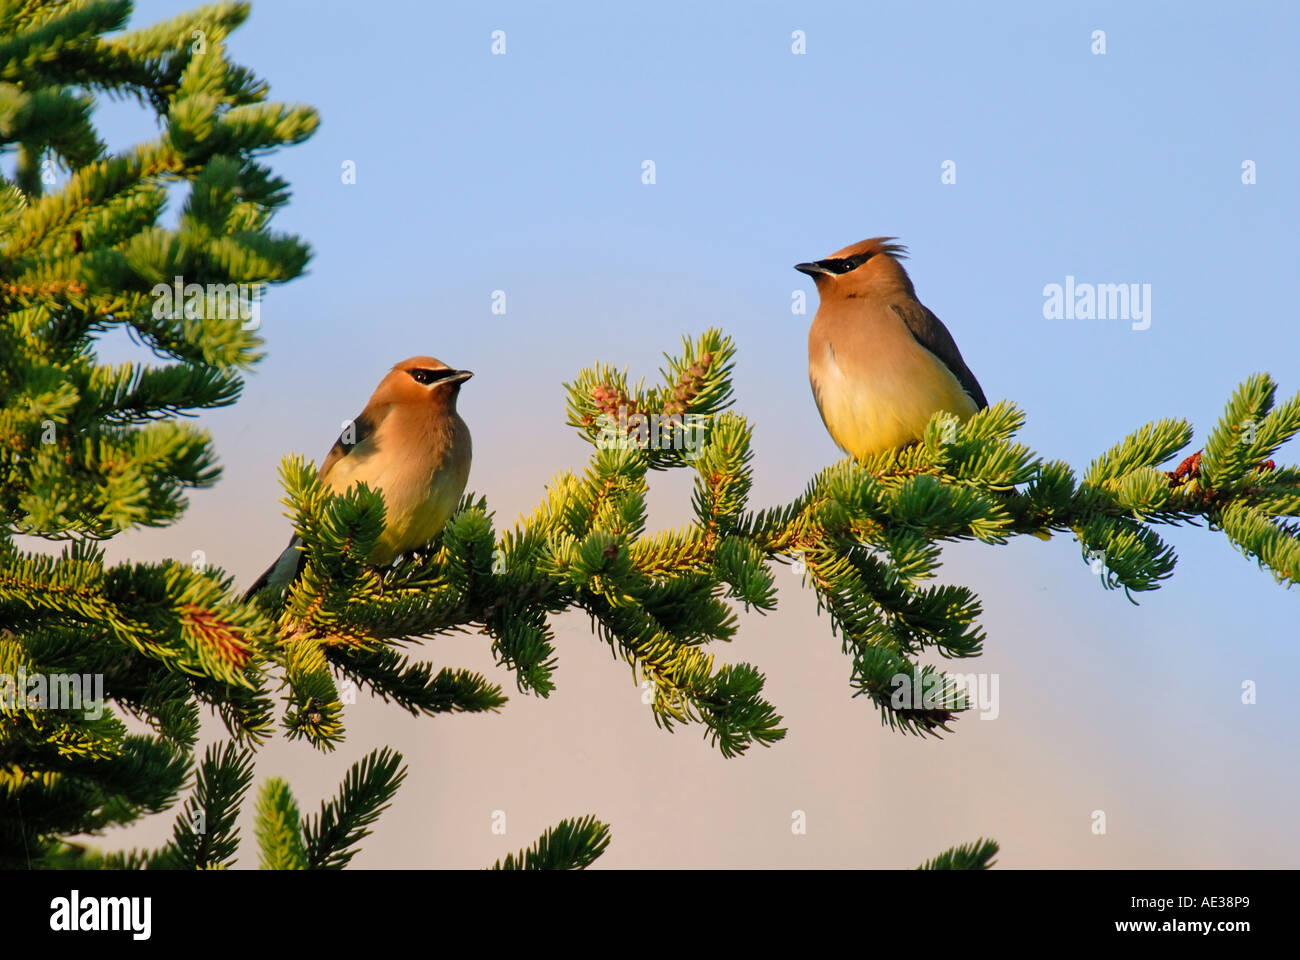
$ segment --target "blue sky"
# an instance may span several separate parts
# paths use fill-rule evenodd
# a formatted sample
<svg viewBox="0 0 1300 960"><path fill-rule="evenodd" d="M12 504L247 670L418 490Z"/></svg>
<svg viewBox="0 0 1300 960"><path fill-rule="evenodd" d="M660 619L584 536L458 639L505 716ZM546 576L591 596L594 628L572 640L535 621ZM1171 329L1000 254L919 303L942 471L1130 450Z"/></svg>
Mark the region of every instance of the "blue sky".
<svg viewBox="0 0 1300 960"><path fill-rule="evenodd" d="M271 293L262 313L268 352L238 406L208 416L227 475L176 527L122 538L118 557L184 556L201 547L213 561L250 580L287 539L275 469L286 451L320 458L393 361L422 352L477 371L461 402L476 439L471 488L488 496L502 525L530 508L555 470L581 466L586 449L563 428L563 381L598 358L650 376L683 335L719 325L738 341L737 408L756 424L756 505L786 501L838 453L823 431L807 385L806 336L816 293L791 266L875 234L901 237L919 297L946 322L990 399L1011 398L1029 414L1022 441L1079 468L1131 430L1161 416L1190 418L1200 445L1235 384L1254 371L1272 372L1284 397L1300 390L1295 309L1298 197L1295 46L1300 6L1279 2L1228 11L1220 4L425 4L261 1L230 43L235 56L271 82L273 98L317 106L323 123L313 139L272 159L294 191L276 226L307 238L316 252L308 275ZM751 660L767 671L793 736L764 755L725 763L687 733L656 732L627 678L577 620L563 624L560 681L571 685L550 702L514 700L499 717L408 720L366 705L347 749L323 760L295 745L270 748L264 773L287 773L313 804L373 742L399 742L420 771L365 851L367 865L474 865L516 848L551 822L601 801L617 813L610 865L905 865L982 833L1003 841L1005 866L1300 866L1294 819L1296 721L1283 692L1297 672L1295 600L1214 532L1167 531L1182 559L1172 581L1137 607L1099 588L1071 539L948 549L944 576L976 588L986 603L987 655L971 668L1002 673L1001 721L967 724L938 746L898 737L848 692L848 663L798 583L783 584L781 610L746 624L725 660ZM1044 320L1044 287L1070 275L1080 282L1151 284L1151 327L1139 331L1123 320ZM130 104L106 104L100 120L112 145L149 137L152 125ZM653 521L670 526L687 518L688 485L670 476L655 490ZM519 810L509 839L458 828L495 803ZM498 676L478 640L460 638L429 653ZM835 827L792 848L787 812L802 803ZM927 799L887 797L878 781L903 769ZM136 26L180 13L188 2L137 2ZM1104 807L1116 826L1104 840L1088 834L1088 814ZM906 816L906 838L880 836L871 818ZM744 827L728 832L711 819L715 802ZM1259 683L1258 705L1239 704L1244 679ZM809 294L809 314L791 314L796 290ZM506 31L506 55L491 54L492 31ZM492 291L506 291L506 315L490 312ZM356 184L340 182L344 162L356 163ZM806 54L792 53L793 31L804 31ZM643 161L655 162L655 184L642 183Z"/></svg>

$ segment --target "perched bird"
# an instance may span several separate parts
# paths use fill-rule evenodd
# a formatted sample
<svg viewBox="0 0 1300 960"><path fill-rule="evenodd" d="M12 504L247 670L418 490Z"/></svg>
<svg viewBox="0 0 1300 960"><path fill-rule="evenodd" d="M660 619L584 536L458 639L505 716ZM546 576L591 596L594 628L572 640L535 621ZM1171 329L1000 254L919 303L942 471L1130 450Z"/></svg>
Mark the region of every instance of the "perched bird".
<svg viewBox="0 0 1300 960"><path fill-rule="evenodd" d="M384 566L408 550L425 545L438 534L456 508L467 481L471 460L471 437L467 426L457 412L456 404L461 385L473 375L470 371L454 369L432 357L418 356L399 362L381 381L363 411L344 430L319 469L318 479L337 495L360 481L382 492L386 507L386 527L368 559L373 566ZM268 586L283 590L297 578L306 562L301 539L295 536L276 562L249 588L246 599Z"/></svg>
<svg viewBox="0 0 1300 960"><path fill-rule="evenodd" d="M813 277L821 300L809 334L809 373L814 397L825 426L838 446L859 460L918 441L933 414L944 409L964 420L988 405L980 385L964 361L952 337L937 317L917 300L912 282L899 261L906 248L881 236L849 246L821 260L797 264L794 268Z"/></svg>

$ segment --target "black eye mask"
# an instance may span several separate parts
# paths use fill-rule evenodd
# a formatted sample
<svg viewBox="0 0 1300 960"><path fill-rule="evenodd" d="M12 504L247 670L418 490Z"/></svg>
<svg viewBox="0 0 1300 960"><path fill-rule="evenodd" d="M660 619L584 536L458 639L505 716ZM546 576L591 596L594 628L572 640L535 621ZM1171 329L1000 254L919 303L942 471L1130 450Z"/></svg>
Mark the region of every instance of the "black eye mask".
<svg viewBox="0 0 1300 960"><path fill-rule="evenodd" d="M850 272L870 259L874 254L866 253L848 258L828 259L819 261L819 265L823 266L832 273L839 274Z"/></svg>
<svg viewBox="0 0 1300 960"><path fill-rule="evenodd" d="M429 385L448 378L458 373L458 371L451 369L437 369L419 368L408 371L412 378L422 385Z"/></svg>

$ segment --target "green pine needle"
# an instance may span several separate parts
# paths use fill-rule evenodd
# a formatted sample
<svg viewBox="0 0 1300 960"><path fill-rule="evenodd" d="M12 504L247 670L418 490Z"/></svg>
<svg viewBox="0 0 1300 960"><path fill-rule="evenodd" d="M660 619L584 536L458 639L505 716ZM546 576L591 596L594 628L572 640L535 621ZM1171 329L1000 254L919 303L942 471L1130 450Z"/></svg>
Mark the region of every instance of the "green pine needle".
<svg viewBox="0 0 1300 960"><path fill-rule="evenodd" d="M584 870L608 848L611 837L609 826L589 815L575 820L565 819L547 830L532 846L496 862L490 870Z"/></svg>
<svg viewBox="0 0 1300 960"><path fill-rule="evenodd" d="M981 838L971 844L965 844L954 847L927 861L916 869L923 870L979 870L988 869L996 863L993 859L999 851L999 846L994 840Z"/></svg>

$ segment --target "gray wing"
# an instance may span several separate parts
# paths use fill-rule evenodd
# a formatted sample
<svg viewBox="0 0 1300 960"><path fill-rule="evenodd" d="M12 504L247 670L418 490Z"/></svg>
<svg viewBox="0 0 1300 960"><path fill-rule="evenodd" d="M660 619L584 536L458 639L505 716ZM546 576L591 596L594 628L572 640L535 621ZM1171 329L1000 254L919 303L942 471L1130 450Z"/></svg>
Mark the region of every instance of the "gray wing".
<svg viewBox="0 0 1300 960"><path fill-rule="evenodd" d="M345 428L330 450L322 464L318 473L318 478L324 478L338 461L350 453L373 433L376 425L374 417L366 410L353 419L351 429Z"/></svg>
<svg viewBox="0 0 1300 960"><path fill-rule="evenodd" d="M915 339L944 363L976 404L979 410L988 406L984 393L974 375L965 363L953 338L941 321L924 305L916 301L905 304L891 304L892 308L904 322Z"/></svg>

